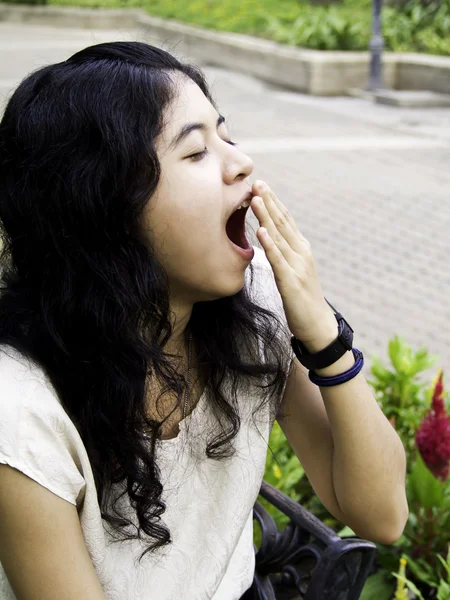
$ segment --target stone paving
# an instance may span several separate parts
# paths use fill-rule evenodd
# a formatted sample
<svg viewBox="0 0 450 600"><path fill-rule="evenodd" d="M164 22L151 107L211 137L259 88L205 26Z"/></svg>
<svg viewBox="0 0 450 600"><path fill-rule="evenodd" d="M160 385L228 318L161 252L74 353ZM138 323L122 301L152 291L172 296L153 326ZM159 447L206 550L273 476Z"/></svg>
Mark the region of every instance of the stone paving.
<svg viewBox="0 0 450 600"><path fill-rule="evenodd" d="M264 178L291 211L301 231L312 243L325 295L348 319L355 330L355 343L366 355L368 364L374 351L385 359L388 339L395 333L403 335L414 348L425 345L440 357L438 365L450 370L450 241L450 109L404 109L376 105L361 98L315 98L284 90L239 73L207 65L203 67L222 112L227 118L231 136L254 160L255 168L250 181ZM137 38L133 31L85 31L0 23L0 53L8 58L0 64L0 107L11 89L32 69L42 64L63 60L82 47L107 40Z"/></svg>

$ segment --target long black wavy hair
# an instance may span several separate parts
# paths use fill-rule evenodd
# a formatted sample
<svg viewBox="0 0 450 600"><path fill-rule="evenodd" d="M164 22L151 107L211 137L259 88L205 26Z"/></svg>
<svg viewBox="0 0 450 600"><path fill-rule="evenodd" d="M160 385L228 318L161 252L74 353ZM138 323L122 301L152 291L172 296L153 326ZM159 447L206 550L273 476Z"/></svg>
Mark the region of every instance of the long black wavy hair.
<svg viewBox="0 0 450 600"><path fill-rule="evenodd" d="M38 69L22 81L8 102L0 126L0 219L1 233L0 344L12 347L42 367L80 434L92 465L102 515L121 539L141 538L146 533L148 544L143 554L171 542L169 531L160 521L165 508L154 450L164 421L149 420L145 413L145 390L150 377L156 378L181 399L187 381L173 368L173 356L163 351L171 335L168 277L147 243L141 238L140 217L158 184L161 170L154 144L164 127L163 113L178 93L172 75L182 75L194 81L216 108L200 68L182 62L163 49L139 42L116 42L90 46L65 61ZM206 456L217 461L235 453L231 443L239 430L238 385L249 381L261 388L262 404L275 398L276 412L288 372L288 353L277 333L281 324L273 312L254 303L246 286L237 295L195 304L185 333L192 336L202 382L206 382L215 415L229 425L207 442ZM139 526L117 510L118 500L127 493ZM113 484L123 484L122 493L110 499ZM231 383L231 395L223 392L226 377Z"/></svg>

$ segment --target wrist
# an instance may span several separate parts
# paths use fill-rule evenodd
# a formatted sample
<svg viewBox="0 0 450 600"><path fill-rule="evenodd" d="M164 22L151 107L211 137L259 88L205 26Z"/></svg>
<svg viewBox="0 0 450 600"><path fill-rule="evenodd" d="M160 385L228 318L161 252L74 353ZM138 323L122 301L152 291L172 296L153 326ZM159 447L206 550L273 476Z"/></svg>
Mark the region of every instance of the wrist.
<svg viewBox="0 0 450 600"><path fill-rule="evenodd" d="M306 348L309 353L314 354L323 350L337 338L339 334L339 327L335 317L332 313L330 313L331 319L327 317L326 322L323 320L320 327L306 339L302 339L296 336Z"/></svg>
<svg viewBox="0 0 450 600"><path fill-rule="evenodd" d="M315 325L306 334L292 331L291 346L299 362L313 374L325 376L339 373L339 369L346 365L354 364L354 358L352 350L353 330L343 316L330 305L334 312L329 311L321 312L319 317L310 320ZM350 358L343 359L346 354ZM353 363L347 362L353 359Z"/></svg>

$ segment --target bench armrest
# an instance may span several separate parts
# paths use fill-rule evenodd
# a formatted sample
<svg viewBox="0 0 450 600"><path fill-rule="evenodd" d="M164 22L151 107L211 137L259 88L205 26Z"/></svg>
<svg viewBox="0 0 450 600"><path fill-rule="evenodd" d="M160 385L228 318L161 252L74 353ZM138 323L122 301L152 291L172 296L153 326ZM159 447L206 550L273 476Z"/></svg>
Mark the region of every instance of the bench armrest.
<svg viewBox="0 0 450 600"><path fill-rule="evenodd" d="M296 502L263 480L259 495L289 517L290 521L284 531L279 532L273 519L260 503L256 502L253 509L253 517L259 522L262 532L262 542L259 551L255 547L256 556L255 577L251 590L254 600L287 600L295 598L299 600L357 600L372 567L376 554L376 545L371 542L355 538L342 539L332 530Z"/></svg>

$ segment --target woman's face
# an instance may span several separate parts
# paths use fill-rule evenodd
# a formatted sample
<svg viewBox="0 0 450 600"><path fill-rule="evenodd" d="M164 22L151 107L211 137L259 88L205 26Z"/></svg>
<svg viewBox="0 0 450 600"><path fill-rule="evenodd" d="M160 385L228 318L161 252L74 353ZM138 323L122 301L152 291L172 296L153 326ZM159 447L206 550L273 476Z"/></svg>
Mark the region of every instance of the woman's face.
<svg viewBox="0 0 450 600"><path fill-rule="evenodd" d="M217 125L219 115L200 89L192 80L183 78L180 85L180 94L165 115L166 126L156 144L162 172L158 187L148 204L144 214L144 226L158 258L169 276L171 298L183 303L191 303L233 295L243 288L245 271L251 260L251 255L245 256L239 253L228 238L225 227L229 217L247 192L251 192L251 184L246 180L253 170L253 161L239 149L229 144L230 138L225 122ZM205 130L195 129L175 144L174 140L185 125L204 122ZM204 151L205 155L191 156Z"/></svg>

